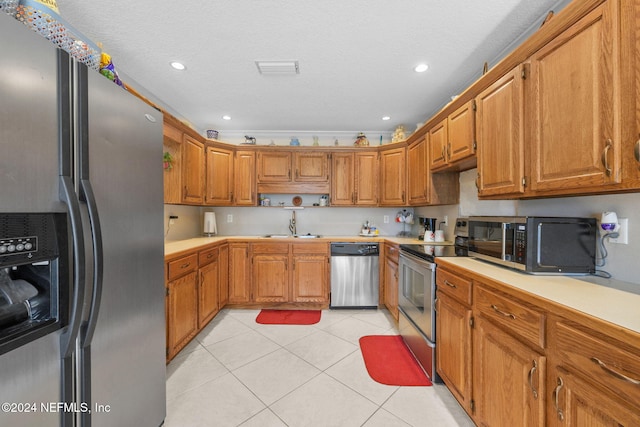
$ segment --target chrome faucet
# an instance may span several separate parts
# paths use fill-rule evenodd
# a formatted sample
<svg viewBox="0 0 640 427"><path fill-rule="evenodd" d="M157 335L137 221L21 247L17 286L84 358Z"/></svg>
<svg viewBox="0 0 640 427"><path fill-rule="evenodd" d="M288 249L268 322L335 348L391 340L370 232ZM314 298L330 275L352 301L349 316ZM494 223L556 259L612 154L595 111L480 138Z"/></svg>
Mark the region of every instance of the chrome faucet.
<svg viewBox="0 0 640 427"><path fill-rule="evenodd" d="M289 222L289 229L292 235L294 236L297 234L296 229L296 218L295 211L292 211L292 216Z"/></svg>

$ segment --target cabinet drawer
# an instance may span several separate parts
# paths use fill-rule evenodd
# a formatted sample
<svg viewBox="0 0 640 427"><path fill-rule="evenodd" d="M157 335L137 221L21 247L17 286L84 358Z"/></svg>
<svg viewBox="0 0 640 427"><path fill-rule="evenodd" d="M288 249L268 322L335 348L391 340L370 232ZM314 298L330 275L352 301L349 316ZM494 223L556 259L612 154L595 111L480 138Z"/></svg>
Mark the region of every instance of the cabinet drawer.
<svg viewBox="0 0 640 427"><path fill-rule="evenodd" d="M634 402L638 405L640 401L640 347L632 347L627 343L614 343L595 337L588 333L577 329L563 323L557 323L554 332L558 351L562 359L562 363L566 368L578 370L585 375L591 381L603 385L627 401Z"/></svg>
<svg viewBox="0 0 640 427"><path fill-rule="evenodd" d="M198 258L197 254L193 254L170 262L168 264L168 273L167 277L169 282L191 272L196 271L198 264Z"/></svg>
<svg viewBox="0 0 640 427"><path fill-rule="evenodd" d="M509 329L520 337L541 348L545 348L545 337L544 333L545 317L542 313L535 310L527 306L523 303L515 301L510 297L506 297L493 292L481 286L475 286L474 297L477 310L486 317L491 319L496 323Z"/></svg>
<svg viewBox="0 0 640 427"><path fill-rule="evenodd" d="M436 283L439 291L449 295L463 303L470 305L472 301L472 284L471 280L462 277L451 273L441 268L436 268Z"/></svg>
<svg viewBox="0 0 640 427"><path fill-rule="evenodd" d="M217 247L215 248L208 249L206 250L200 251L198 255L198 259L199 267L202 267L216 260L217 260L219 253L219 248Z"/></svg>
<svg viewBox="0 0 640 427"><path fill-rule="evenodd" d="M305 243L303 244L294 244L292 249L294 254L314 254L329 255L329 247L327 243Z"/></svg>
<svg viewBox="0 0 640 427"><path fill-rule="evenodd" d="M390 258L393 261L397 264L399 261L399 246L397 245L386 245L386 257Z"/></svg>
<svg viewBox="0 0 640 427"><path fill-rule="evenodd" d="M289 249L289 243L252 243L252 249L253 253L288 253Z"/></svg>

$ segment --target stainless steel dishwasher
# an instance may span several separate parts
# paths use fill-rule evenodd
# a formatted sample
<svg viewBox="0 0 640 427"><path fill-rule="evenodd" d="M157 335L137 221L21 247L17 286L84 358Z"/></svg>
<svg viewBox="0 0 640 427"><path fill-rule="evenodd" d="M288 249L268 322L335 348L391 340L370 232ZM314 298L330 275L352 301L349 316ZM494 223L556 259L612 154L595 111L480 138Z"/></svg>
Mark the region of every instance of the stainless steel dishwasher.
<svg viewBox="0 0 640 427"><path fill-rule="evenodd" d="M379 300L379 245L375 243L331 243L331 289L330 308L377 308Z"/></svg>

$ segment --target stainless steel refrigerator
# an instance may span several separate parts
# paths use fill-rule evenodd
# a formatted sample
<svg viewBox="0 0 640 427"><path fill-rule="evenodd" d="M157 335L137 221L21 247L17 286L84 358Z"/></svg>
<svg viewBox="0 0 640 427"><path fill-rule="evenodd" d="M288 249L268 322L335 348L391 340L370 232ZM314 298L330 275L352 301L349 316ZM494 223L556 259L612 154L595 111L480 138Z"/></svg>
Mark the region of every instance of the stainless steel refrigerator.
<svg viewBox="0 0 640 427"><path fill-rule="evenodd" d="M0 329L0 426L160 426L165 419L165 323L163 261L162 114L91 69L69 58L68 54L9 16L0 12L0 312L4 314ZM46 298L46 315L39 319L37 298ZM44 278L44 286L29 277L31 271Z"/></svg>

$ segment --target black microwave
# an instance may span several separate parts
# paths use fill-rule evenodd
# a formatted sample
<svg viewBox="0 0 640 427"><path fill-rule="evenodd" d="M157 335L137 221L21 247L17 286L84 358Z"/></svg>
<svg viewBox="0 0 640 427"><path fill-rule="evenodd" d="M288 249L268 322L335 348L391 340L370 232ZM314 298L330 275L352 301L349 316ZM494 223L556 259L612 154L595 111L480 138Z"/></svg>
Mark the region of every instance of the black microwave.
<svg viewBox="0 0 640 427"><path fill-rule="evenodd" d="M558 217L480 217L469 217L468 241L469 247L468 252L470 256L530 273L543 274L591 274L595 272L597 225L595 218Z"/></svg>

